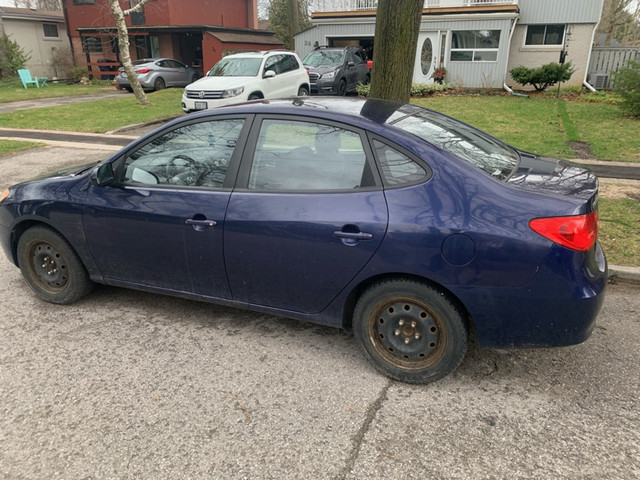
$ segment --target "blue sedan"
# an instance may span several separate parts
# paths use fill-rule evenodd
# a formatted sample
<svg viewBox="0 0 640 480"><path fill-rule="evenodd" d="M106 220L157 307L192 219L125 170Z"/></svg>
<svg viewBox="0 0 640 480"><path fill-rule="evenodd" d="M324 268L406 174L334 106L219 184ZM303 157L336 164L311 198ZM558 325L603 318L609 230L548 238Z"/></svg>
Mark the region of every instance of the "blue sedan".
<svg viewBox="0 0 640 480"><path fill-rule="evenodd" d="M178 119L137 140L106 161L17 185L3 192L0 207L0 243L38 297L52 303L69 304L88 294L96 283L135 288L239 307L351 329L366 358L381 372L397 380L415 383L433 382L453 371L464 358L471 331L483 346L557 346L575 344L588 339L603 301L607 278L607 262L597 239L598 182L593 173L579 165L522 152L450 117L412 105L357 98L300 98L291 100L263 101L205 111Z"/></svg>

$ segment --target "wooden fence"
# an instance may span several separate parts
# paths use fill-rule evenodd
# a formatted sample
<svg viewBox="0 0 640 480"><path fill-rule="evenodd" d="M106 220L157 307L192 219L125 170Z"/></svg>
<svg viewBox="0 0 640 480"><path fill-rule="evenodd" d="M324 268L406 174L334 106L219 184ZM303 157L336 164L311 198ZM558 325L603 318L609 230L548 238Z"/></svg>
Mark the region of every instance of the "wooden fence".
<svg viewBox="0 0 640 480"><path fill-rule="evenodd" d="M591 85L597 89L614 89L613 77L612 74L617 71L619 67L626 66L630 60L640 60L640 48L636 47L620 47L616 48L610 47L593 47L592 52L591 59L588 72L589 76L588 80Z"/></svg>

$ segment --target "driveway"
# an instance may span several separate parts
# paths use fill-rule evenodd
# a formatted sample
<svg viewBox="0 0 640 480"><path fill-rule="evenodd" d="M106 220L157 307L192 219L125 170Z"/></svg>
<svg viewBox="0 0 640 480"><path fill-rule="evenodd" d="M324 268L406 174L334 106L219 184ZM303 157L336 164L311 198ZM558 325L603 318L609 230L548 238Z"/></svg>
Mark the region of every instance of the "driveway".
<svg viewBox="0 0 640 480"><path fill-rule="evenodd" d="M87 299L70 306L55 306L35 299L15 267L2 254L0 264L0 478L130 479L153 478L411 479L440 478L639 478L640 470L640 290L637 286L611 285L593 336L585 344L559 349L481 349L473 344L462 366L448 378L429 386L412 386L388 380L369 367L349 333L272 316L112 287L99 287ZM109 150L47 147L0 158L0 188L42 172L111 155Z"/></svg>

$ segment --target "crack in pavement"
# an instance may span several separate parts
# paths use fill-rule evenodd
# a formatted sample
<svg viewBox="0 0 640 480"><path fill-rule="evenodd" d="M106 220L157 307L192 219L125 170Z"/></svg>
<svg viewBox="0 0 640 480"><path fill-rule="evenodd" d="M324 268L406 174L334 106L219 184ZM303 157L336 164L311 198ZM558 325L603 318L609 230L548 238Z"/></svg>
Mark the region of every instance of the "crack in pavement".
<svg viewBox="0 0 640 480"><path fill-rule="evenodd" d="M352 450L348 456L346 464L341 473L335 479L344 480L353 468L358 457L362 446L364 437L368 432L378 412L382 407L387 398L388 392L392 384L392 380L388 380L386 384L382 389L378 397L369 407L366 412L364 421L355 435L352 439L353 446Z"/></svg>

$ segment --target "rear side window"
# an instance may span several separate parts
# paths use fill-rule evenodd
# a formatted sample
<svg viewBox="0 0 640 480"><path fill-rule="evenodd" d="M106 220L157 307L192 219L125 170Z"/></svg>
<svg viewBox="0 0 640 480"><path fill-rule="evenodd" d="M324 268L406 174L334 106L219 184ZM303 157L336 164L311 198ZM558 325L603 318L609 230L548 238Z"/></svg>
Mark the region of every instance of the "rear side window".
<svg viewBox="0 0 640 480"><path fill-rule="evenodd" d="M364 188L375 186L375 181L359 134L336 126L303 121L275 120L263 120L250 173L248 188L252 190L272 191L283 190L306 191L341 190L353 191Z"/></svg>
<svg viewBox="0 0 640 480"><path fill-rule="evenodd" d="M393 187L419 183L428 179L428 172L420 165L406 155L391 147L377 140L373 140L373 144L380 166L384 187Z"/></svg>

